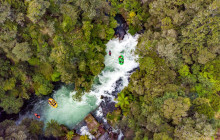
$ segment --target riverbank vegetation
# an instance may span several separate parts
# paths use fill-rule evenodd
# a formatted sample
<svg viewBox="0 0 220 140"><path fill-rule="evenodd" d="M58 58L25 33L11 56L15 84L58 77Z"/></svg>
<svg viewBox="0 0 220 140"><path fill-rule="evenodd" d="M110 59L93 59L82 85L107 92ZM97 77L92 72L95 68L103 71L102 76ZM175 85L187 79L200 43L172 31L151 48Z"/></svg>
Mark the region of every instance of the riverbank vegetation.
<svg viewBox="0 0 220 140"><path fill-rule="evenodd" d="M21 140L28 139L38 139L38 137L43 135L43 129L44 123L41 121L39 121L31 119L24 119L21 123L20 125L16 125L14 121L10 120L6 120L0 123L0 129L1 127L0 134L0 139L23 139Z"/></svg>
<svg viewBox="0 0 220 140"><path fill-rule="evenodd" d="M23 99L29 99L32 93L39 96L51 94L54 87L52 83L60 81L67 84L74 83L76 91L78 91L77 95L79 98L84 91L89 91L93 82L93 77L99 74L104 67L105 43L114 36L114 29L117 25L117 23L113 16L109 15L111 8L107 2L99 0L93 1L87 0L83 1L79 0L70 1L62 0L52 0L48 1L42 0L27 0L23 1L17 0L1 0L0 3L0 35L0 76L0 82L1 86L0 91L0 106L8 113L18 113L23 104Z"/></svg>
<svg viewBox="0 0 220 140"><path fill-rule="evenodd" d="M81 140L89 140L88 136L87 135L83 135L81 136L77 134L76 134L74 130L70 130L64 126L59 124L54 120L52 120L46 124L45 132L44 130L43 132L44 125L43 121L33 120L35 119L30 119L26 118L18 125L16 125L15 121L10 120L6 120L0 123L0 129L1 127L0 134L0 138L1 140L6 139L24 140L29 139L34 140L50 138L51 139L55 139L57 138L63 140L70 140L74 138L77 138Z"/></svg>
<svg viewBox="0 0 220 140"><path fill-rule="evenodd" d="M136 51L139 56L140 69L132 74L129 85L119 94L118 101L124 115L123 119L117 124L123 129L125 134L131 130L133 131L134 139L138 140L145 139L152 139L156 140L165 139L179 139L183 140L188 139L207 139L213 137L216 131L220 126L219 120L215 116L220 108L220 68L220 59L219 55L220 51L219 26L220 19L219 14L219 2L214 0L206 1L176 1L157 0L155 1L142 1L143 3L139 9L145 9L147 4L149 16L144 25L146 29L144 33L140 36Z"/></svg>
<svg viewBox="0 0 220 140"><path fill-rule="evenodd" d="M51 94L54 87L54 82L62 82L66 84L73 84L78 92L74 98L80 99L83 93L90 90L95 76L99 74L104 67L105 45L107 41L114 37L117 22L114 18L116 14L121 14L129 26L129 34L141 33L136 51L139 57L140 68L134 72L131 76L129 85L118 95L118 106L122 110L117 110L107 116L111 125L120 127L128 139L150 139L159 140L163 138L168 140L175 139L185 140L192 139L207 139L213 137L220 125L217 113L220 109L220 43L219 34L220 22L219 11L220 4L218 0L137 0L17 0L0 0L0 100L0 107L9 114L18 113L23 105L25 100L29 100L32 95L42 96ZM43 135L43 126L42 122L26 119L19 125L7 120L1 123L0 137L7 138L36 138ZM70 140L75 133L70 130L66 131L55 121L51 121L46 125L45 136L66 137ZM87 139L87 135L80 138Z"/></svg>

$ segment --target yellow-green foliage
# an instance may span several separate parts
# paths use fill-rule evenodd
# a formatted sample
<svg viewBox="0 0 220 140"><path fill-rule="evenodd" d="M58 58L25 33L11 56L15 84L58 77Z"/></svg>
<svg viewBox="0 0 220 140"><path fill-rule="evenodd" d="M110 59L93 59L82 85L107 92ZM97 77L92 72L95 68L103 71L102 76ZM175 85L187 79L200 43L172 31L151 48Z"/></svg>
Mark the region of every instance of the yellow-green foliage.
<svg viewBox="0 0 220 140"><path fill-rule="evenodd" d="M75 135L73 131L69 131L66 135L67 140L72 140L72 139Z"/></svg>
<svg viewBox="0 0 220 140"><path fill-rule="evenodd" d="M80 136L80 140L89 140L88 136L86 135L82 136Z"/></svg>

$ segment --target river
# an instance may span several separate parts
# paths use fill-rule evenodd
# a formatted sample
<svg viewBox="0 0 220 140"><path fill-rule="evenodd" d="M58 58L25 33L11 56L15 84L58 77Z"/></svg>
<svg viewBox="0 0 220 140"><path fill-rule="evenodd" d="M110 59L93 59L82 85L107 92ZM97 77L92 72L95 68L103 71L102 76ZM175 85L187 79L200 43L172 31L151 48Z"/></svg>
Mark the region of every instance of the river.
<svg viewBox="0 0 220 140"><path fill-rule="evenodd" d="M104 99L101 99L101 96L106 97L111 101L109 102L115 102L115 97L116 96L112 95L117 87L117 93L121 91L124 87L128 85L129 81L128 81L131 71L139 66L139 65L136 61L138 57L134 53L136 45L137 45L138 35L134 36L128 34L125 35L123 40L119 41L119 39L117 38L111 40L105 45L107 46L106 50L107 54L105 57L105 67L101 73L97 76L90 92L82 96L82 101L74 101L72 97L75 93L73 85L68 85L62 86L56 91L54 91L51 97L56 100L58 104L58 108L53 108L48 104L47 99L50 97L44 97L41 99L32 103L34 106L32 110L30 110L24 114L19 114L19 118L17 122L21 122L25 117L37 119L33 114L35 113L40 114L41 117L40 120L44 121L45 124L52 119L57 121L58 123L63 124L71 129L73 128L86 117L89 113L97 108ZM118 56L123 55L125 60L123 65L118 64ZM97 115L102 116L102 111L100 108ZM110 49L112 53L110 57L108 54ZM118 82L120 78L120 85Z"/></svg>

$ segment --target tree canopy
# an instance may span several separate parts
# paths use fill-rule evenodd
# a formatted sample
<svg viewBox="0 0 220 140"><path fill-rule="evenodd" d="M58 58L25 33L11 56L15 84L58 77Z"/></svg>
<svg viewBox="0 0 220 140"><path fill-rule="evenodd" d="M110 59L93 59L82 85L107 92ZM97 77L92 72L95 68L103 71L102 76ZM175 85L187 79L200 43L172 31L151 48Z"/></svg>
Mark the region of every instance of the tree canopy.
<svg viewBox="0 0 220 140"><path fill-rule="evenodd" d="M118 95L116 107L119 109L107 114L108 121L115 127L119 127L125 134L132 132L129 136L125 135L125 138L139 140L146 139L161 140L169 140L173 139L186 140L192 139L194 140L209 139L214 136L216 129L220 127L219 123L220 97L220 40L219 36L220 20L219 0L95 0L0 0L0 107L9 114L18 113L26 100L34 94L40 97L51 94L53 90L55 82L62 82L66 84L73 84L77 92L73 98L78 98L85 92L90 91L95 77L103 70L106 43L115 36L115 29L118 25L115 17L118 13L124 18L129 27L128 33L133 34L140 33L135 53L139 56L139 68L131 75L129 84ZM19 125L15 125L13 121L5 121L0 123L0 127L4 129L0 131L0 139L31 139L43 134L42 129L43 123L33 120L25 120ZM52 120L46 125L45 136L63 137L72 138L73 131L63 132L62 128L56 121ZM88 136L81 136L80 139L88 139Z"/></svg>

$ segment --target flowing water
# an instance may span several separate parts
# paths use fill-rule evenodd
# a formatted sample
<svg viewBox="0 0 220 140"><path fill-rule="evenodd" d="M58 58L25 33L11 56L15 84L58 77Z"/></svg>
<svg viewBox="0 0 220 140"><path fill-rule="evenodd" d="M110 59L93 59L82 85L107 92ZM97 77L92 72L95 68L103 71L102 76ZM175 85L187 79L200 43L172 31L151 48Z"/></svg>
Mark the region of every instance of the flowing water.
<svg viewBox="0 0 220 140"><path fill-rule="evenodd" d="M44 121L45 123L53 119L59 123L72 128L85 118L90 112L97 108L100 103L101 103L102 99L100 99L101 95L108 97L114 102L114 96L111 95L112 91L118 86L119 91L123 89L124 87L128 85L128 78L130 75L128 72L132 70L137 67L138 67L138 63L135 61L138 57L134 55L135 48L137 44L138 35L134 36L127 34L120 42L118 38L109 41L106 45L107 46L106 50L107 54L105 57L105 67L103 71L95 78L95 81L91 91L89 93L85 93L82 98L81 102L72 100L72 96L76 93L73 89L74 87L70 85L68 86L63 86L52 94L52 98L55 99L58 104L58 108L53 108L48 104L47 99L50 97L45 97L34 103L34 108L30 111L23 115L20 114L19 123L23 118L27 117L32 118L36 118L33 113L37 113L41 116L40 120ZM120 55L124 55L124 63L122 66L118 62L118 58ZM122 80L121 85L117 85L116 81L120 79ZM112 53L110 57L107 53L110 49Z"/></svg>

